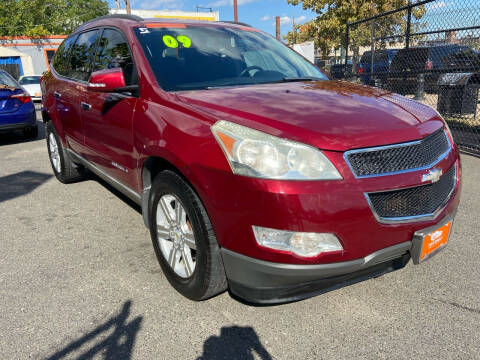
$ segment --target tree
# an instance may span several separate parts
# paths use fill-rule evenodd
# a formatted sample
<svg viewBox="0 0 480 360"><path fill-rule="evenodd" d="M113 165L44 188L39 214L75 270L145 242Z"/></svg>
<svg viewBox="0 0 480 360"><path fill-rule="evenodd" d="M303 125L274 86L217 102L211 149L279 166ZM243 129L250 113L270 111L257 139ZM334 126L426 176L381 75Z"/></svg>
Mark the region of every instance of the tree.
<svg viewBox="0 0 480 360"><path fill-rule="evenodd" d="M345 45L345 32L347 22L352 22L404 6L408 4L408 0L287 0L288 4L302 5L305 10L309 9L317 13L318 17L298 28L301 32L296 36L299 41L314 40L316 45L324 55L328 54L332 48L337 48ZM405 21L406 11L380 18L375 20L375 37L382 37L394 35L404 35L406 23ZM349 45L358 50L359 46L367 46L371 44L372 23L368 22L351 28L349 37L354 41ZM419 6L412 9L412 15L414 19L420 19L425 13L425 6ZM286 38L289 43L293 42L293 33L289 32ZM387 41L383 41L381 46L385 46Z"/></svg>
<svg viewBox="0 0 480 360"><path fill-rule="evenodd" d="M85 22L99 16L107 15L109 7L106 0L2 0L0 3L0 36L5 36L24 35L33 37L38 36L57 34L67 34L73 31L76 27Z"/></svg>

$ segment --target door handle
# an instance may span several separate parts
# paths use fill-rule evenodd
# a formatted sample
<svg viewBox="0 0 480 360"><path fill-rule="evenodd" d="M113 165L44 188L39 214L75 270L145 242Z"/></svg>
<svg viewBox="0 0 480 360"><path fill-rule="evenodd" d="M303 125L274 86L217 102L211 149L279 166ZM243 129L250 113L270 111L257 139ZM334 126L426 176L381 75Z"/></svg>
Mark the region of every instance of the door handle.
<svg viewBox="0 0 480 360"><path fill-rule="evenodd" d="M87 111L91 109L91 105L87 103L83 102L81 102L81 105L82 109Z"/></svg>
<svg viewBox="0 0 480 360"><path fill-rule="evenodd" d="M60 93L56 91L54 93L54 97L57 98L61 98L61 93Z"/></svg>

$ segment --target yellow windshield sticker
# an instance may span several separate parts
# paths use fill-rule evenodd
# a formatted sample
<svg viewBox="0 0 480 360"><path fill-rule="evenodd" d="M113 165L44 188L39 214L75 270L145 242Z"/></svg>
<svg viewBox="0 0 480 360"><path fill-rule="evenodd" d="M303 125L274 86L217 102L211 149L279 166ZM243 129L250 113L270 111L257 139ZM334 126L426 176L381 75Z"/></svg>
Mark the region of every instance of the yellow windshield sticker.
<svg viewBox="0 0 480 360"><path fill-rule="evenodd" d="M180 35L176 37L178 41L179 42L186 48L190 48L192 43L190 38L188 36L182 35Z"/></svg>
<svg viewBox="0 0 480 360"><path fill-rule="evenodd" d="M169 35L164 35L163 37L163 41L166 46L170 48L178 48L178 41L173 37Z"/></svg>
<svg viewBox="0 0 480 360"><path fill-rule="evenodd" d="M169 35L164 35L163 37L163 41L166 46L170 48L177 48L179 47L179 43L185 48L190 48L192 44L191 40L188 36L182 35L177 36L176 39L173 36Z"/></svg>

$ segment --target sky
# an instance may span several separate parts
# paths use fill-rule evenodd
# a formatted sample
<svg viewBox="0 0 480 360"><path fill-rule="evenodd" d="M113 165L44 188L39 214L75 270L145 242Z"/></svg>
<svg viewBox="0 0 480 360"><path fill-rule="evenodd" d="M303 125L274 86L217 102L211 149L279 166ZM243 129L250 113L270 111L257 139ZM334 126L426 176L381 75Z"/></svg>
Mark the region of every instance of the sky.
<svg viewBox="0 0 480 360"><path fill-rule="evenodd" d="M302 6L295 6L287 4L287 0L238 0L238 11L239 21L247 23L275 36L275 16L281 16L281 26L282 34L285 34L292 29L292 16L297 24L301 24L315 17L314 12L302 10ZM131 9L173 10L194 11L196 6L212 7L214 11L219 11L220 15L220 20L233 20L233 0L131 0ZM111 7L115 8L115 0L108 0ZM123 8L124 6L124 1L120 0Z"/></svg>

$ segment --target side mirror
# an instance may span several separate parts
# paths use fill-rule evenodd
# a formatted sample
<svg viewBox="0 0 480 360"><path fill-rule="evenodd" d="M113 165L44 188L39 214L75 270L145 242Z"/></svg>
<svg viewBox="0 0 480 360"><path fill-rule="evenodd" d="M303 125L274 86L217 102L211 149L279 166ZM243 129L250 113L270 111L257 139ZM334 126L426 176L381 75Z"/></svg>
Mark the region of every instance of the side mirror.
<svg viewBox="0 0 480 360"><path fill-rule="evenodd" d="M91 74L87 88L88 90L96 92L114 92L126 87L126 85L122 69L120 68L111 68L113 69L108 69L96 71Z"/></svg>

